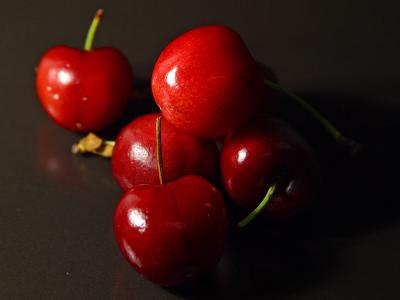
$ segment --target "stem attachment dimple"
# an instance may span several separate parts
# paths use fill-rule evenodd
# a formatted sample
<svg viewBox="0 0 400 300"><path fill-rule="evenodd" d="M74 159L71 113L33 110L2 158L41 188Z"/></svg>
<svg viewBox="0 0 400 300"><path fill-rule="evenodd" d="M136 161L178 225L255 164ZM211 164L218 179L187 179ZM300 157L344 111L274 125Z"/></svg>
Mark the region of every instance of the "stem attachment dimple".
<svg viewBox="0 0 400 300"><path fill-rule="evenodd" d="M162 149L161 130L161 116L158 116L156 120L156 142L157 162L157 166L160 184L164 184L164 173L162 155Z"/></svg>
<svg viewBox="0 0 400 300"><path fill-rule="evenodd" d="M347 148L350 153L354 155L358 153L360 149L360 145L355 141L343 135L339 130L311 105L299 96L283 87L279 84L273 82L266 79L264 79L265 85L286 95L296 102L307 111L316 119L320 122L323 127L328 131L335 141Z"/></svg>
<svg viewBox="0 0 400 300"><path fill-rule="evenodd" d="M274 194L277 187L277 183L273 183L269 188L266 195L265 196L258 206L247 216L241 221L237 224L238 229L239 228L243 228L244 227L254 219L263 211L267 204L272 198Z"/></svg>
<svg viewBox="0 0 400 300"><path fill-rule="evenodd" d="M102 9L98 9L94 18L93 19L91 24L87 33L86 40L85 38L84 50L88 51L92 50L93 43L94 39L96 33L101 20L104 14L104 12Z"/></svg>

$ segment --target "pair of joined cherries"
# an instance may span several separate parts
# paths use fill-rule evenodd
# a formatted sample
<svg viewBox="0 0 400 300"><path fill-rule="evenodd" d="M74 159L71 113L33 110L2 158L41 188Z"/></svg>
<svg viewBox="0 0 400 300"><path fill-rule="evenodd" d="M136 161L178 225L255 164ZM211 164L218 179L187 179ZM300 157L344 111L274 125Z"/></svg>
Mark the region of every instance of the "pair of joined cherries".
<svg viewBox="0 0 400 300"><path fill-rule="evenodd" d="M114 176L120 186L126 193L118 204L114 218L114 228L117 241L122 252L137 271L153 281L163 285L178 285L202 275L217 263L222 251L227 232L227 219L223 197L212 184L218 181L219 169L222 174L222 182L231 199L248 211L252 211L258 207L268 188L277 179L277 185L273 196L263 211L266 217L277 219L287 218L301 212L314 200L317 187L317 165L311 150L303 139L282 120L258 118L229 135L225 140L220 155L220 166L218 162L218 151L213 141L188 134L178 129L162 118L161 137L157 142L156 121L162 117L158 114L149 114L137 118L122 130L115 142L112 157L112 168ZM157 146L161 145L163 176L160 185L160 170Z"/></svg>
<svg viewBox="0 0 400 300"><path fill-rule="evenodd" d="M337 141L346 140L331 124L301 99L267 78L251 55L238 33L224 26L213 25L198 27L183 34L170 43L160 54L153 71L151 85L154 98L162 113L142 116L134 120L121 131L114 144L100 142L92 151L103 151L105 146L112 146L112 170L117 183L126 192L118 204L114 216L114 231L119 248L135 269L149 279L164 286L179 285L203 275L215 266L222 254L228 228L228 219L223 196L214 186L220 179L229 197L250 214L239 225L245 225L258 214L273 219L284 219L300 213L315 200L318 188L318 166L312 150L304 139L284 121L270 116L264 118L260 111L265 101L273 106L272 90L278 90L290 96L317 117ZM43 57L37 69L36 85L39 97L46 110L56 123L69 130L81 132L97 131L117 121L132 94L132 72L128 62L121 52L113 48L92 49L93 38L103 13L99 10L88 33L84 51L62 46L50 49ZM217 149L215 139L223 138L222 150ZM81 142L77 147L77 152L85 152L84 146Z"/></svg>

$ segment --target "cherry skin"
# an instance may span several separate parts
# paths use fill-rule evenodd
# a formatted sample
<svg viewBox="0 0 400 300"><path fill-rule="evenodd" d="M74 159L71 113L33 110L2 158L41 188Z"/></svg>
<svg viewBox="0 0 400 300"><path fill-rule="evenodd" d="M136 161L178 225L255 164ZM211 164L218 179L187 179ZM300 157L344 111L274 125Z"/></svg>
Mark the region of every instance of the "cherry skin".
<svg viewBox="0 0 400 300"><path fill-rule="evenodd" d="M251 55L244 42L238 34L229 28L222 26L213 25L196 28L183 34L171 42L161 53L155 65L152 76L152 89L153 95L164 117L173 125L192 134L204 137L217 137L226 135L246 122L258 111L261 105L264 92L263 75L259 67Z"/></svg>
<svg viewBox="0 0 400 300"><path fill-rule="evenodd" d="M58 46L47 51L42 58L37 68L36 87L39 98L46 111L58 125L68 130L82 132L97 131L106 127L116 121L123 111L132 92L132 73L128 62L121 52L113 48L98 48L90 51L86 51L64 46Z"/></svg>
<svg viewBox="0 0 400 300"><path fill-rule="evenodd" d="M259 117L228 136L225 141L221 153L221 159L220 164L223 183L226 190L232 200L245 209L252 211L258 206L272 184L277 183L277 188L272 198L268 203L262 214L271 219L285 219L300 213L315 200L318 188L318 169L315 157L311 149L303 138L284 121L276 118L265 118Z"/></svg>
<svg viewBox="0 0 400 300"><path fill-rule="evenodd" d="M155 283L165 286L175 286L193 280L211 270L218 262L222 254L227 233L228 223L224 201L218 190L200 176L186 176L176 181L160 185L142 185L132 189L124 195L117 206L114 216L114 231L116 240L120 249L125 257L138 272Z"/></svg>
<svg viewBox="0 0 400 300"><path fill-rule="evenodd" d="M146 114L134 120L121 131L116 140L112 156L112 169L114 177L121 188L126 191L140 184L157 184L159 181L157 165L155 123L160 114ZM165 179L168 183L187 175L199 175L213 182L217 182L219 165L218 164L218 152L215 142L190 135L176 128L163 118L161 127L162 151Z"/></svg>
<svg viewBox="0 0 400 300"><path fill-rule="evenodd" d="M43 55L37 68L36 81L36 90L41 103L45 110L58 125L68 130L80 132L98 131L110 125L117 120L125 108L132 93L132 87L133 75L128 61L122 53L114 48L108 47L86 50L82 50L65 46L57 46L50 49Z"/></svg>

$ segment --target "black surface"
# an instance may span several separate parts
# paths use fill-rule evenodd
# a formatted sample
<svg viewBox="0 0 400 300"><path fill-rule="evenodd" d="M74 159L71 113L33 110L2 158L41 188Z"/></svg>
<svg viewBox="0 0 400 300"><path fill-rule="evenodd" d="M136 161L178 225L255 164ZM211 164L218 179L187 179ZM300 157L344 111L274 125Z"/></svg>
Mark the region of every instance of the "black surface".
<svg viewBox="0 0 400 300"><path fill-rule="evenodd" d="M14 1L0 4L0 102L0 154L0 299L155 299L198 298L331 299L399 299L400 257L400 205L397 192L398 138L400 104L398 95L400 60L399 3L393 1L148 1ZM70 154L70 146L80 136L62 130L52 123L40 106L34 91L34 66L47 48L60 43L81 47L91 18L98 7L105 8L106 16L97 36L95 45L112 45L122 50L132 63L136 78L148 79L157 55L172 38L193 26L212 23L230 25L242 35L255 57L274 69L284 85L306 97L345 132L362 142L364 152L355 160L339 154L333 144L306 114L292 111L288 113L293 123L307 136L318 151L324 176L321 204L308 214L286 224L254 224L231 240L216 272L209 279L194 285L175 289L163 289L140 278L122 258L113 240L112 223L113 210L121 194L112 178L109 161L93 157L75 157ZM136 113L147 110L142 107Z"/></svg>

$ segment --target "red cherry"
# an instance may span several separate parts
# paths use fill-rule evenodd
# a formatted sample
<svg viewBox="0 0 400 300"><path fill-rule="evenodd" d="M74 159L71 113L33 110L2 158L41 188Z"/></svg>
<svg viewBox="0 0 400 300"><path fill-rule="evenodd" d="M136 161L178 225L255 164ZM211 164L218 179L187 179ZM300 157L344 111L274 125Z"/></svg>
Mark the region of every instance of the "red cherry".
<svg viewBox="0 0 400 300"><path fill-rule="evenodd" d="M171 183L164 184L164 177L162 151L161 117L157 117L156 124L157 165L160 183L156 185L138 185L125 194L117 206L114 216L114 229L116 240L123 254L136 270L144 276L160 285L169 286L178 285L194 279L210 271L220 259L227 233L228 222L223 197L210 183L198 176L187 176Z"/></svg>
<svg viewBox="0 0 400 300"><path fill-rule="evenodd" d="M156 141L156 129L154 125L159 114L149 114L137 118L124 128L117 137L112 156L112 166L113 174L119 185L122 189L126 191L140 184L157 184L159 180L157 168ZM217 181L218 173L218 149L213 141L193 136L179 130L164 119L162 119L162 149L165 178L168 183L187 175L199 175L213 182Z"/></svg>
<svg viewBox="0 0 400 300"><path fill-rule="evenodd" d="M114 217L114 229L116 240L120 249L126 258L137 271L150 280L164 286L178 285L194 279L204 274L213 268L221 257L227 232L227 218L223 199L221 195L210 183L198 176L186 176L176 181L161 185L143 185L133 188L123 196L116 209Z"/></svg>
<svg viewBox="0 0 400 300"><path fill-rule="evenodd" d="M259 67L252 57L241 37L235 31L223 26L203 26L184 33L169 44L162 52L155 65L152 76L152 89L154 97L164 117L176 127L193 134L205 137L216 137L225 135L242 125L252 117L259 109L264 91L263 77Z"/></svg>
<svg viewBox="0 0 400 300"><path fill-rule="evenodd" d="M42 105L53 120L62 127L74 131L82 132L97 131L106 127L116 121L123 111L132 93L132 85L133 75L128 61L121 52L114 48L107 47L103 48L91 49L95 31L102 15L102 11L98 11L88 34L85 51L65 46L59 46L49 49L43 56L37 68L36 81L36 90Z"/></svg>
<svg viewBox="0 0 400 300"><path fill-rule="evenodd" d="M303 211L315 199L318 188L318 176L316 159L311 149L303 138L286 123L282 120L257 118L257 119L231 134L225 140L221 153L221 172L224 186L230 197L242 207L248 210L253 210L259 205L271 185L278 184L275 192L263 212L270 218L277 219L287 218Z"/></svg>

